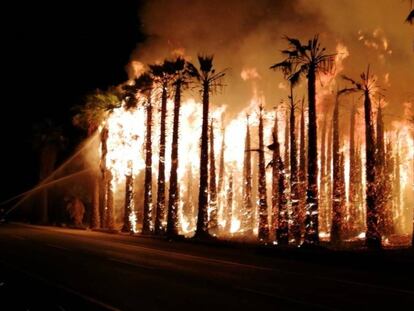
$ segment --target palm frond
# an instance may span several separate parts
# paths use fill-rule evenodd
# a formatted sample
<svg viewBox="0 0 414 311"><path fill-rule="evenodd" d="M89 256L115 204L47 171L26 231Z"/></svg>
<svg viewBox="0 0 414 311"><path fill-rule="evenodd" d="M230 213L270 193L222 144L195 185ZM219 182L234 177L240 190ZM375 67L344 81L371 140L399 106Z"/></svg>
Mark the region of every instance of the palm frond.
<svg viewBox="0 0 414 311"><path fill-rule="evenodd" d="M283 61L278 63L277 63L271 66L270 69L276 70L277 69L281 69L283 71L287 70L291 72L292 64L290 61L286 60Z"/></svg>
<svg viewBox="0 0 414 311"><path fill-rule="evenodd" d="M304 54L306 53L307 47L307 46L302 45L299 39L293 38L291 38L287 36L283 37L288 41L290 45L296 49L299 53Z"/></svg>
<svg viewBox="0 0 414 311"><path fill-rule="evenodd" d="M354 85L354 86L360 90L362 89L362 84L349 77L348 77L345 75L341 75L342 79L349 82Z"/></svg>
<svg viewBox="0 0 414 311"><path fill-rule="evenodd" d="M353 88L344 88L340 90L337 92L337 96L349 94L357 92L361 90L360 88L355 87Z"/></svg>
<svg viewBox="0 0 414 311"><path fill-rule="evenodd" d="M198 55L198 59L200 67L200 70L204 73L208 73L213 70L213 60L214 56L212 55Z"/></svg>

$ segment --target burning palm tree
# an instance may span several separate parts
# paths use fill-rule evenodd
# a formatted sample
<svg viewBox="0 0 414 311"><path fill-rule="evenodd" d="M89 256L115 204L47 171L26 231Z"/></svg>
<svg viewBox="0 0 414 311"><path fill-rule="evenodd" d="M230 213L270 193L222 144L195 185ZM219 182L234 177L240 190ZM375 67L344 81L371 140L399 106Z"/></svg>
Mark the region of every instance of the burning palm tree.
<svg viewBox="0 0 414 311"><path fill-rule="evenodd" d="M258 185L259 201L258 199L259 217L259 223L258 236L259 240L264 241L268 239L269 235L268 212L267 200L266 185L266 175L265 168L266 170L264 147L264 142L263 119L263 106L259 106L259 147L258 151L259 153L259 166Z"/></svg>
<svg viewBox="0 0 414 311"><path fill-rule="evenodd" d="M201 238L207 237L208 235L208 133L209 111L209 100L210 93L215 91L218 87L222 86L221 82L226 72L222 71L216 72L213 66L213 56L204 56L198 55L199 66L199 70L195 66L191 66L191 73L198 83L202 93L203 114L202 121L201 147L200 154L200 177L199 198L197 223L195 236Z"/></svg>
<svg viewBox="0 0 414 311"><path fill-rule="evenodd" d="M366 156L366 205L367 213L366 220L367 226L366 239L366 243L369 248L381 248L381 237L378 228L378 217L379 217L377 205L376 176L376 158L376 150L373 124L372 119L372 110L371 97L375 87L375 79L370 74L368 65L367 73L361 73L361 81L357 81L348 77L343 76L344 79L352 84L352 87L341 90L340 93L348 93L361 92L364 96L364 108L365 130Z"/></svg>
<svg viewBox="0 0 414 311"><path fill-rule="evenodd" d="M152 76L149 72L145 72L135 79L133 87L136 91L143 95L145 99L146 117L146 127L145 150L145 170L144 193L143 222L142 233L148 233L152 231L152 112L152 103L151 99L154 81ZM129 102L130 104L134 102Z"/></svg>
<svg viewBox="0 0 414 311"><path fill-rule="evenodd" d="M98 130L110 112L114 109L120 107L120 96L115 89L111 89L106 92L98 90L86 96L85 104L81 106L76 107L77 112L73 119L74 125L86 130L88 137L92 137ZM101 176L101 182L97 175L93 177L92 205L91 222L91 228L95 229L105 225L105 203L104 201L100 210L100 192L102 197L106 197L105 192L106 184L105 180L107 175L106 162L107 147L106 140L108 138L106 126L103 126L100 136L101 140L101 158L100 162Z"/></svg>
<svg viewBox="0 0 414 311"><path fill-rule="evenodd" d="M171 67L173 78L172 82L174 90L174 106L173 127L172 140L171 163L168 209L167 214L167 234L170 236L176 236L178 233L177 223L178 217L177 213L178 209L179 192L178 177L178 157L179 123L179 119L181 104L181 94L184 88L187 87L191 77L189 69L193 67L193 66L181 57L177 57L171 64Z"/></svg>
<svg viewBox="0 0 414 311"><path fill-rule="evenodd" d="M318 227L318 166L317 143L317 129L316 106L316 77L319 72L331 69L334 55L325 53L325 48L321 48L318 36L316 36L311 40L309 40L307 44L303 44L297 39L286 37L290 48L281 52L288 57L283 61L272 66L271 68L280 68L287 73L292 72L288 79L293 82L297 82L302 75L306 76L308 83L308 173L306 217L305 244L316 244L319 242Z"/></svg>
<svg viewBox="0 0 414 311"><path fill-rule="evenodd" d="M155 230L155 234L160 234L165 231L163 223L165 216L165 161L166 139L166 129L167 107L168 89L173 78L174 70L173 68L174 62L166 60L162 64L150 65L150 70L155 82L159 84L162 90L161 97L160 133L159 148L158 178L157 185L157 200L156 207Z"/></svg>

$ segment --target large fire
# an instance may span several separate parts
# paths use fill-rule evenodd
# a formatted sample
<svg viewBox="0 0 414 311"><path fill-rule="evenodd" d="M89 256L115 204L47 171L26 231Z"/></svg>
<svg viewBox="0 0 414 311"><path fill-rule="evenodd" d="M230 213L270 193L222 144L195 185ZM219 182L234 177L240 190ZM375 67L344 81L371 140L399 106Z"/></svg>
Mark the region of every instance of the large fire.
<svg viewBox="0 0 414 311"><path fill-rule="evenodd" d="M228 114L226 105L210 105L210 121L214 137L215 166L217 179L217 200L218 230L213 234L225 238L234 237L248 239L257 238L259 221L258 204L258 146L259 107L264 106L264 145L271 145L275 114L278 120L278 130L276 134L280 144L282 160L290 150L286 140L289 120L287 100L274 107L268 103L255 82L260 76L255 68L246 68L240 75L252 89L252 97L244 109L235 115ZM141 230L142 220L145 159L146 111L144 105L139 104L134 108L128 108L124 105L112 111L102 125L108 130L107 149L105 166L111 172L114 197L114 208L116 223L121 227L124 211L126 184L126 177L132 175L134 195L130 205L129 219L134 233ZM179 233L191 237L196 230L198 203L198 189L200 158L200 141L202 118L202 104L197 98L188 98L181 104L178 152L178 180L179 198L177 216ZM388 234L410 234L412 212L410 207L414 200L412 190L414 177L413 172L414 144L411 123L397 118L384 130L385 146L392 167L389 172L392 188L392 197L386 205L392 216L393 231ZM330 103L339 87L338 80L344 69L343 61L349 56L348 47L338 43L333 64L318 77L316 102L318 113L319 208L320 238L326 241L330 236L332 189L332 162L328 162L330 150L328 146L333 107ZM360 170L360 196L355 200L355 190L351 190L351 179L350 138L349 130L340 129L340 147L344 176L344 225L348 231L347 240L365 239L365 218L365 151L363 108L358 103L355 121L355 144L358 154L356 162ZM152 95L153 110L152 121L152 206L156 203L157 178L160 147L158 143L160 135L160 92L154 91ZM245 183L244 171L246 150L245 141L248 127L251 141L252 191L253 210L251 226L245 221L246 211L244 207ZM167 194L169 185L171 162L172 124L174 104L172 98L167 101L165 171ZM361 33L359 39L369 48L380 50L382 55L391 54L387 40L378 30L371 36ZM268 167L266 173L268 208L268 224L273 223L272 198L272 169ZM297 150L299 154L300 105L296 104L296 133ZM341 119L348 117L352 105L347 103L347 107L340 106ZM286 190L289 218L293 214L289 185ZM265 147L265 165L272 162L272 152ZM378 107L385 104L377 103L373 97L374 119L378 112ZM405 119L409 119L411 106L406 103ZM279 92L287 92L286 84L279 84ZM285 168L287 183L289 184L289 168ZM326 132L322 133L324 121L326 124ZM154 222L156 212L154 207L152 213ZM389 75L382 77L387 84ZM293 220L289 219L289 227L293 226ZM276 239L272 231L269 239ZM208 214L212 213L211 201ZM167 218L161 223L166 226ZM325 145L320 144L324 138ZM160 86L154 85L155 90Z"/></svg>

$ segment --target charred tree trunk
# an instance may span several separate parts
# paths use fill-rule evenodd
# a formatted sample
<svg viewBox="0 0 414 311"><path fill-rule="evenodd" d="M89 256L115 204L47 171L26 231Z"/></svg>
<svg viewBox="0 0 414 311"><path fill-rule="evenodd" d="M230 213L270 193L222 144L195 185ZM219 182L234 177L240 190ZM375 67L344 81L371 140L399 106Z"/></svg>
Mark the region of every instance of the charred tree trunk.
<svg viewBox="0 0 414 311"><path fill-rule="evenodd" d="M165 230L163 223L165 219L165 161L166 139L166 129L167 107L167 84L165 81L162 86L161 105L160 127L159 156L158 172L157 193L156 217L155 222L155 234L162 234Z"/></svg>
<svg viewBox="0 0 414 311"><path fill-rule="evenodd" d="M317 128L316 105L316 93L315 89L316 75L315 76L316 69L314 64L311 64L308 72L308 102L309 100L308 115L309 122L308 129L308 173L307 196L306 216L305 223L305 244L319 244L318 209L318 165L317 142Z"/></svg>
<svg viewBox="0 0 414 311"><path fill-rule="evenodd" d="M289 239L289 230L288 221L289 219L288 214L286 192L286 184L284 166L280 155L277 162L273 164L279 171L278 176L279 176L278 185L278 226L276 234L277 241L279 245L288 245Z"/></svg>
<svg viewBox="0 0 414 311"><path fill-rule="evenodd" d="M91 229L95 229L100 228L101 225L100 220L100 207L99 202L100 204L99 195L100 181L96 174L93 174L92 179L93 177L93 187L92 206L91 225Z"/></svg>
<svg viewBox="0 0 414 311"><path fill-rule="evenodd" d="M99 196L100 206L99 210L100 218L100 222L103 227L106 227L107 223L106 211L107 205L107 196L108 192L107 188L108 182L107 184L108 175L107 171L108 171L106 164L106 158L108 150L107 147L107 143L109 132L107 127L105 126L100 133L101 147L100 172L101 170L100 189L100 198Z"/></svg>
<svg viewBox="0 0 414 311"><path fill-rule="evenodd" d="M153 209L152 194L152 113L151 92L147 98L146 112L147 116L146 125L146 133L145 152L146 156L145 161L145 172L144 195L144 205L143 226L142 233L150 233L152 230L152 217Z"/></svg>
<svg viewBox="0 0 414 311"><path fill-rule="evenodd" d="M326 170L327 166L326 155L326 137L327 133L328 113L325 113L323 124L321 139L321 169L320 186L319 184L320 190L320 212L319 217L320 225L320 229L325 232L328 232L327 217L329 207L328 203L332 199L327 197L327 177Z"/></svg>
<svg viewBox="0 0 414 311"><path fill-rule="evenodd" d="M278 164L280 157L280 147L278 137L278 125L277 110L275 110L275 117L273 129L273 141L272 164L272 217L271 230L272 234L274 234L277 240L277 233L279 213L279 189L280 169Z"/></svg>
<svg viewBox="0 0 414 311"><path fill-rule="evenodd" d="M208 128L209 106L209 96L210 86L208 80L203 83L203 111L202 130L201 139L200 162L200 178L198 210L197 224L196 231L195 235L200 238L208 237L208 168Z"/></svg>
<svg viewBox="0 0 414 311"><path fill-rule="evenodd" d="M107 169L106 174L106 207L105 205L106 218L105 216L106 222L105 227L110 230L114 230L115 229L114 218L114 203L113 192L112 181L113 177L111 171Z"/></svg>
<svg viewBox="0 0 414 311"><path fill-rule="evenodd" d="M367 212L366 221L367 225L366 238L366 245L370 248L381 248L381 237L378 230L378 210L376 205L377 201L377 194L375 182L376 176L375 167L376 169L375 156L376 152L373 126L371 117L372 113L372 109L370 95L368 90L364 90L364 109L365 129L366 151L366 200Z"/></svg>
<svg viewBox="0 0 414 311"><path fill-rule="evenodd" d="M217 206L218 208L217 199L216 174L215 160L214 141L214 127L213 120L211 120L210 131L210 167L209 165L210 173L210 180L209 184L210 200L209 230L209 232L216 236L218 227L218 215Z"/></svg>
<svg viewBox="0 0 414 311"><path fill-rule="evenodd" d="M268 212L266 186L266 179L264 146L264 140L263 117L263 107L260 107L259 118L259 165L258 188L259 198L258 202L259 218L259 223L258 236L259 240L264 241L268 240L269 233L268 216Z"/></svg>
<svg viewBox="0 0 414 311"><path fill-rule="evenodd" d="M349 225L349 234L352 236L356 234L357 222L357 207L358 209L357 200L357 196L356 192L358 185L361 181L357 179L357 167L355 149L355 126L356 106L354 103L352 106L350 118L350 147L349 152L350 170L349 191L348 189L349 197L349 208L350 212Z"/></svg>
<svg viewBox="0 0 414 311"><path fill-rule="evenodd" d="M125 191L125 195L124 216L124 223L122 229L123 232L133 232L133 225L131 222L131 217L130 219L131 214L133 211L133 185L132 168L131 171L126 177L125 184L126 186Z"/></svg>
<svg viewBox="0 0 414 311"><path fill-rule="evenodd" d="M332 205L332 215L331 238L331 243L335 244L339 244L342 239L342 232L343 226L342 221L343 215L342 196L341 198L342 191L341 189L343 185L341 183L341 156L339 142L339 101L338 96L336 98L333 116L333 144L332 148L333 154L332 153L333 165L333 182Z"/></svg>
<svg viewBox="0 0 414 311"><path fill-rule="evenodd" d="M250 130L249 122L248 118L247 118L244 154L243 175L243 185L244 183L243 191L243 195L244 211L245 211L243 219L244 223L243 228L250 236L253 232L253 214L252 216L253 211L252 192L252 180L251 153Z"/></svg>
<svg viewBox="0 0 414 311"><path fill-rule="evenodd" d="M389 192L390 188L389 181L387 174L386 165L387 165L386 158L385 146L384 125L382 117L382 111L380 105L379 105L377 113L377 126L376 147L377 151L376 156L376 167L377 197L377 207L379 215L378 224L378 230L381 236L388 236L391 232L391 219L389 219L388 214L390 198Z"/></svg>
<svg viewBox="0 0 414 311"><path fill-rule="evenodd" d="M181 93L182 81L178 79L175 83L174 108L173 125L172 147L171 156L171 169L170 174L169 197L168 205L167 224L167 235L172 236L176 236L178 233L177 228L179 191L177 171L178 169L178 147L179 125L179 118L181 102Z"/></svg>
<svg viewBox="0 0 414 311"><path fill-rule="evenodd" d="M299 162L299 172L300 192L299 196L300 200L300 215L301 233L304 232L305 209L306 207L306 187L307 181L306 158L306 142L305 127L305 123L304 106L302 101L301 113L300 126L300 139Z"/></svg>

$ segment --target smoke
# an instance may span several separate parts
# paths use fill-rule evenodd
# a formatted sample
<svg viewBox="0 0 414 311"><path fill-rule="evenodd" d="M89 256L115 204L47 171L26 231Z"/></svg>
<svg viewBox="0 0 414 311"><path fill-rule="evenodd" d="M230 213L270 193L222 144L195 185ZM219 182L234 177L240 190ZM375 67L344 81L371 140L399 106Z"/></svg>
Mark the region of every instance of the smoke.
<svg viewBox="0 0 414 311"><path fill-rule="evenodd" d="M131 57L131 61L150 63L163 60L179 50L196 63L196 54L215 54L214 62L217 70L230 68L226 76L226 89L212 98L214 105L228 105L228 112L235 113L249 104L252 93L250 85L242 79L241 72L247 68L256 68L257 75L261 77L257 82L259 88L266 98L266 106L270 108L276 105L287 96L288 90L283 87L283 78L281 73L268 70L271 65L282 60L281 50L287 47L282 37L286 35L299 38L304 41L312 38L314 34L319 34L322 45L335 54L337 44L341 44L349 48L350 56L343 61L343 73L356 78L370 64L373 72L377 75L380 86L387 89L384 93L390 114L402 114L402 103L411 100L413 96L414 74L414 62L412 42L414 28L403 22L409 9L409 4L401 1L389 0L378 1L374 0L321 1L315 0L254 0L250 1L226 0L194 1L176 0L157 0L146 2L139 12L144 31L149 36L144 44L137 46ZM306 94L304 82L296 91L299 99ZM345 82L340 81L339 86L345 86ZM199 93L194 93L189 95L196 97Z"/></svg>

